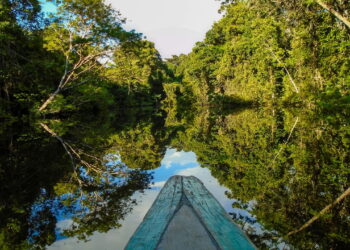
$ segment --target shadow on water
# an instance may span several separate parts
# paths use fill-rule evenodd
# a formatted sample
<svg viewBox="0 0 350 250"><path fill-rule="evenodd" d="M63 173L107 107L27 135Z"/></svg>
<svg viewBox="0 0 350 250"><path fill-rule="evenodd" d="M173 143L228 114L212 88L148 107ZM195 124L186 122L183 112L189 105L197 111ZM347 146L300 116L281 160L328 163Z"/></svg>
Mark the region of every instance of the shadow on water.
<svg viewBox="0 0 350 250"><path fill-rule="evenodd" d="M1 187L0 192L0 244L9 248L45 247L60 239L74 237L84 240L96 232L105 232L121 226L126 215L131 212L136 203L132 196L135 192L148 189L152 181L152 171L157 171L168 147L179 151L194 152L201 167L209 169L213 177L223 186L229 190L226 194L227 199L234 199L233 208L246 212L247 216L237 213L232 214L234 221L241 226L259 248L265 249L284 248L310 249L317 248L330 248L337 249L349 247L350 243L348 238L350 201L345 196L340 202L334 203L350 186L348 163L349 159L350 133L349 119L343 114L318 113L299 109L272 108L266 109L209 109L200 106L197 110L182 112L170 108L166 111L152 110L133 110L96 116L88 115L71 117L67 119L51 119L29 124L16 123L9 126L2 125L0 172ZM58 231L57 222L68 218L72 223L64 230ZM312 223L302 228L312 217L316 218ZM324 213L318 213L328 207Z"/></svg>

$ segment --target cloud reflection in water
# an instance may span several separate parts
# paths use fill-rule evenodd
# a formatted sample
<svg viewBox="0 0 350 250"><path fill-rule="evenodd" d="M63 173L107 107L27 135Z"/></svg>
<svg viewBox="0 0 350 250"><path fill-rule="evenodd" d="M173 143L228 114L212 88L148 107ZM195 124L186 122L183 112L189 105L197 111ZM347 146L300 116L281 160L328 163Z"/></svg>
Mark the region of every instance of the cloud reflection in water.
<svg viewBox="0 0 350 250"><path fill-rule="evenodd" d="M192 152L177 151L174 149L168 149L163 159L159 168L152 170L154 177L154 183L149 190L147 190L143 193L137 192L131 197L136 199L138 203L130 214L126 216L121 228L111 230L107 233L96 233L91 237L89 242L80 242L75 238L62 239L54 243L49 249L63 249L67 250L74 249L95 249L99 248L104 249L123 249L149 209L157 196L160 190L171 176L175 175L194 176L200 179L208 189L216 198L228 212L233 212L232 206L233 200L228 199L225 194L228 189L219 185L218 181L210 173L209 169L200 167L200 166L196 159L196 155ZM58 225L69 224L69 221L65 220L64 223L58 223Z"/></svg>

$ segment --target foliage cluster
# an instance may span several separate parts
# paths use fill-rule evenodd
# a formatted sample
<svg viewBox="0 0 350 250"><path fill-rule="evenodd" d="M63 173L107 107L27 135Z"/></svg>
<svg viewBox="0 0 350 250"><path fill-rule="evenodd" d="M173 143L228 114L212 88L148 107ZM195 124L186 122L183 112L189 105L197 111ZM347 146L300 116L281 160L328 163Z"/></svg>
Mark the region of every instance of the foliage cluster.
<svg viewBox="0 0 350 250"><path fill-rule="evenodd" d="M257 246L270 249L284 242L298 249L327 248L346 248L350 244L346 236L349 228L349 200L345 199L331 209L308 228L287 238L288 233L298 228L332 202L350 186L348 165L349 159L350 135L348 113L331 113L297 109L256 109L216 110L200 106L195 110L179 113L174 109L169 109L167 114L157 112L127 111L123 114L113 115L72 117L64 121L55 120L41 121L47 125L17 127L13 125L2 128L1 151L0 178L2 182L0 192L2 199L0 206L0 239L11 248L21 245L45 246L53 243L58 235L55 231L56 220L66 216L74 221L73 227L67 229L60 235L85 239L96 231L103 232L119 226L125 215L131 211L135 201L130 198L135 191L146 189L151 181L150 171L159 167L167 148L194 152L201 166L209 169L218 182L229 189L227 197L237 199L233 206L239 209L248 209L250 216L244 217L233 214L238 224L242 224ZM263 230L255 230L258 223Z"/></svg>
<svg viewBox="0 0 350 250"><path fill-rule="evenodd" d="M238 223L253 226L245 228L258 247L265 248L279 247L281 240L299 249L326 248L348 248L349 199L337 204L307 229L289 237L285 236L300 226L323 208L332 203L350 184L348 167L350 147L349 100L350 34L346 22L349 18L349 6L346 1L335 0L323 1L318 0L274 1L254 0L223 1L222 10L225 16L209 30L204 41L197 43L191 54L176 56L163 62L153 43L141 39L140 34L122 29L124 18L101 0L58 0L56 16L44 17L38 0L0 0L0 119L11 120L0 125L0 197L0 243L5 249L42 248L53 243L57 238L56 221L66 215L75 223L60 234L85 239L96 231L105 232L120 225L120 221L130 212L135 202L131 197L134 192L146 189L152 180L149 171L158 167L168 147L195 152L202 167L207 167L218 181L230 190L228 196L235 199L234 208L248 209L252 217L235 216ZM45 110L47 118L56 118L28 124L14 121L13 117L29 114ZM255 110L214 108L239 103L269 104L272 108ZM161 102L164 106L163 110L152 107L145 116L143 109L133 112L125 107L154 105ZM318 107L311 110L281 108L280 103ZM254 223L260 223L263 233L254 231ZM118 112L105 112L111 107L119 108ZM86 111L72 113L67 117L63 111Z"/></svg>
<svg viewBox="0 0 350 250"><path fill-rule="evenodd" d="M192 116L169 114L166 124L167 131L177 130L169 145L179 150L190 151L195 153L201 166L210 169L211 173L221 184L229 189L228 197L238 200L232 205L237 208L248 210L251 216L241 217L234 214L237 223L241 224L260 249L277 249L282 240L296 249L332 248L345 249L350 243L346 236L350 225L349 214L349 198L336 205L308 228L294 235L287 236L288 233L298 228L324 208L335 201L350 185L348 162L349 162L350 135L348 115L315 112L297 109L245 109L227 114L216 114L205 108L199 108Z"/></svg>
<svg viewBox="0 0 350 250"><path fill-rule="evenodd" d="M130 111L130 116L125 115L119 116L75 116L63 122L58 120L43 121L39 124L31 124L15 123L1 128L0 149L2 153L0 157L0 194L1 198L0 207L0 244L2 249L42 249L56 241L58 237L75 237L85 240L95 232L106 232L111 229L121 227L120 223L137 202L131 196L137 191L147 189L151 181L151 175L140 168L134 169L127 168L116 155L120 151L122 156L123 142L116 142L112 139L131 130L139 121L145 119ZM59 232L56 227L56 223L64 218L72 221L72 225Z"/></svg>
<svg viewBox="0 0 350 250"><path fill-rule="evenodd" d="M125 21L120 14L102 0L73 0L55 1L56 9L53 14L47 15L42 13L39 1L23 1L2 0L0 6L0 117L8 119L14 117L38 112L55 113L64 111L91 110L104 110L111 107L118 108L129 106L154 105L164 96L163 92L162 83L166 75L166 68L153 44L147 41L141 40L141 34L124 30L122 26Z"/></svg>
<svg viewBox="0 0 350 250"><path fill-rule="evenodd" d="M349 76L350 64L350 27L346 26L346 20L349 20L349 5L344 1L306 1L302 0L294 1L249 1L225 1L222 6L223 18L213 25L202 42L198 42L190 54L172 58L168 63L169 67L174 69L175 75L183 81L183 94L194 96L194 102L203 104L216 103L221 100L220 96L225 96L235 102L242 100L250 101L260 104L273 104L277 103L300 104L311 107L317 104L324 104L334 100L338 100L338 105L348 104L350 80ZM339 15L344 19L345 23L339 19Z"/></svg>

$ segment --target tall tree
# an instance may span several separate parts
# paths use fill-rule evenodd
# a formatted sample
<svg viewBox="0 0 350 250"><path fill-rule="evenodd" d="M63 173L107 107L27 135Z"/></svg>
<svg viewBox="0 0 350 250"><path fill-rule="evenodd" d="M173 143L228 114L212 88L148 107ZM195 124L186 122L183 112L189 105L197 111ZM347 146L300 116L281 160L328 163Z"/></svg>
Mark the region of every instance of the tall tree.
<svg viewBox="0 0 350 250"><path fill-rule="evenodd" d="M1 0L0 3L0 100L1 102L0 113L6 109L10 109L9 104L14 98L14 90L23 89L32 85L24 83L29 73L26 69L29 64L33 64L31 53L29 50L30 45L33 48L38 49L35 39L35 35L31 31L39 25L39 18L40 6L37 0L26 1L22 0L15 1L13 0ZM40 54L38 50L35 53Z"/></svg>
<svg viewBox="0 0 350 250"><path fill-rule="evenodd" d="M52 24L47 28L45 38L45 47L50 51L57 51L63 54L65 58L65 63L62 76L55 91L45 100L39 108L39 112L45 110L50 103L56 98L56 96L64 91L86 83L93 79L89 73L99 71L110 56L113 48L122 42L139 38L139 34L125 31L121 26L124 21L119 12L114 10L110 5L106 5L103 0L63 0L58 6L56 18Z"/></svg>

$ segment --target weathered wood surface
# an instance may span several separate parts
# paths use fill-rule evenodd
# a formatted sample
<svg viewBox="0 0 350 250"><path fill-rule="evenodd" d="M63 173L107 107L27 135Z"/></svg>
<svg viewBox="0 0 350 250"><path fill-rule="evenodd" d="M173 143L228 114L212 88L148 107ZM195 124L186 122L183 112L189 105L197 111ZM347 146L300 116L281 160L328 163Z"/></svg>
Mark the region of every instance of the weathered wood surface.
<svg viewBox="0 0 350 250"><path fill-rule="evenodd" d="M205 187L202 182L195 177L191 176L183 179L183 191L195 211L199 216L221 249L255 249L253 245L247 237L238 226L236 226L221 205Z"/></svg>
<svg viewBox="0 0 350 250"><path fill-rule="evenodd" d="M178 176L170 178L172 179L165 184L152 206L146 215L143 221L134 234L125 249L130 250L134 250L155 249L162 235L174 214L180 202L182 194L182 178Z"/></svg>
<svg viewBox="0 0 350 250"><path fill-rule="evenodd" d="M215 241L210 234L203 225L199 218L190 206L184 203L176 213L174 217L170 222L159 243L156 249L159 250L164 250L168 249L175 250L193 249L208 250L218 250L219 248Z"/></svg>
<svg viewBox="0 0 350 250"><path fill-rule="evenodd" d="M201 240L207 236L208 249L255 249L255 247L243 232L232 221L224 209L219 203L205 187L201 181L195 177L173 176L168 180L142 222L130 240L125 249L129 250L140 249L179 249L183 250L190 249L203 249L202 241L195 247L196 240ZM181 228L182 223L185 227L191 222L195 228L194 232L192 227L193 235L189 235L183 237L185 229ZM193 242L189 242L192 236ZM173 242L178 242L177 246ZM192 209L193 214L189 213ZM185 223L187 219L189 223ZM172 234L174 238L171 240ZM188 248L184 247L188 244Z"/></svg>

